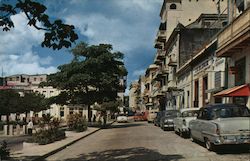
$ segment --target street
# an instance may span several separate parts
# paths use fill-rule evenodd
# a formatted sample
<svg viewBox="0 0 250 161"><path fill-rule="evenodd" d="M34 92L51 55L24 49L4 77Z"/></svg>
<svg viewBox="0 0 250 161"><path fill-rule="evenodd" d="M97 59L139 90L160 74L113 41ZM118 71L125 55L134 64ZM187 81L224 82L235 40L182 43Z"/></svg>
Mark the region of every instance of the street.
<svg viewBox="0 0 250 161"><path fill-rule="evenodd" d="M201 161L205 160L214 161L214 160L219 161L223 160L228 161L246 161L250 160L250 152L249 148L240 146L220 147L219 152L217 153L208 151L201 143L192 142L188 139L181 138L172 131L162 131L160 128L146 122L131 122L129 123L114 123L110 128L101 130L98 132L86 138L47 158L46 161L58 160L71 161L85 160L92 161L144 161L183 160L191 160Z"/></svg>

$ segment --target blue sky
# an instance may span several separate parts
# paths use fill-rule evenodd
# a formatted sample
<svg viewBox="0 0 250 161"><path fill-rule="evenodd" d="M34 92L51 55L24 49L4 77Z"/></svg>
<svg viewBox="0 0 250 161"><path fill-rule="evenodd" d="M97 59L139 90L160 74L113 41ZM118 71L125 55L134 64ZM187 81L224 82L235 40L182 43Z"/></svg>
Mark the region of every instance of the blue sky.
<svg viewBox="0 0 250 161"><path fill-rule="evenodd" d="M79 40L76 42L84 41L91 45L93 44L106 43L112 44L115 51L121 51L125 56L124 61L129 73L128 76L128 87L132 80L133 81L137 79L140 74L144 74L145 70L152 62L156 51L153 47L154 41L160 22L159 14L163 0L43 0L41 1L47 8L46 13L52 18L62 19L66 23L74 25L79 36ZM41 48L41 43L43 39L43 32L27 26L27 20L22 12L10 18L12 18L16 27L9 32L0 31L1 40L0 43L0 67L3 67L5 77L6 76L16 74L33 74L52 73L57 71L57 66L70 62L72 57L68 49L64 49L57 51L45 48ZM72 47L76 46L74 43Z"/></svg>

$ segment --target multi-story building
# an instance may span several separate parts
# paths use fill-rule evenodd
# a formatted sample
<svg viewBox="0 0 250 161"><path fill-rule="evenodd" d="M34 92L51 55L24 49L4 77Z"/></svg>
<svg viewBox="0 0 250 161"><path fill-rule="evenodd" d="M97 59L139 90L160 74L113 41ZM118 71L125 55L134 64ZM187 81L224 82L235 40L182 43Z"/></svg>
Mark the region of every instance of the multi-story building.
<svg viewBox="0 0 250 161"><path fill-rule="evenodd" d="M230 22L228 26L224 28L222 32L218 36L218 48L215 54L219 57L225 57L226 61L226 68L229 70L226 70L227 82L227 89L218 93L213 96L218 97L222 97L225 102L238 103L246 105L250 108L250 44L250 0L240 0L235 2L237 4L230 3L229 6L231 9L229 13L229 20ZM232 14L237 13L238 11L239 15Z"/></svg>
<svg viewBox="0 0 250 161"><path fill-rule="evenodd" d="M219 1L209 0L205 1L193 0L164 0L160 13L161 21L158 32L156 36L155 43L155 47L157 50L154 64L155 63L161 67L157 70L161 70L161 72L156 72L160 76L156 76L157 80L160 85L158 83L158 90L155 89L155 91L161 91L161 95L159 100L160 104L165 104L165 108L180 108L180 102L178 97L183 93L183 89L177 87L177 79L176 72L180 66L185 64L188 60L192 58L194 53L198 53L199 49L201 49L203 44L206 39L214 35L214 33L218 32L218 28L211 29L211 25L216 21L212 20L220 16L219 15L226 12L227 2L225 1ZM220 24L226 25L225 19L220 19ZM212 19L205 16L209 14L209 15L214 14L214 16ZM203 17L202 20L208 18L204 21L201 21L201 17ZM177 100L179 101L177 104Z"/></svg>
<svg viewBox="0 0 250 161"><path fill-rule="evenodd" d="M158 101L157 104L153 104L156 103L152 100L155 98L153 94L153 92L155 88L154 83L154 79L156 75L156 71L160 67L155 64L151 64L147 69L145 75L145 88L143 94L143 100L145 101L143 101L146 107L146 109L158 108Z"/></svg>
<svg viewBox="0 0 250 161"><path fill-rule="evenodd" d="M135 81L131 83L129 91L129 107L134 111L136 111L138 108L138 103L137 105L138 100L137 102L138 96L137 98L138 94L137 96L137 91L139 87L139 85L137 81Z"/></svg>
<svg viewBox="0 0 250 161"><path fill-rule="evenodd" d="M227 5L227 1L225 0L195 0L164 0L160 13L161 20L161 24L159 29L158 36L162 35L162 34L166 36L166 40L169 38L173 30L174 30L178 23L182 23L185 27L186 26L193 22L203 13L210 14L214 13L218 13L220 14L226 12ZM160 33L161 29L165 29L167 31L164 33Z"/></svg>

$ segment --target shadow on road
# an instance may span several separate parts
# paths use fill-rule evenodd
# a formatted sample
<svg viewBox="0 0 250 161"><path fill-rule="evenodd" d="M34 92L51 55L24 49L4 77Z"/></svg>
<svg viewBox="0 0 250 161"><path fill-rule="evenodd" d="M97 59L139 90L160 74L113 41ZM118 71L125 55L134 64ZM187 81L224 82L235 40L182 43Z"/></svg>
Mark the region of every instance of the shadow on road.
<svg viewBox="0 0 250 161"><path fill-rule="evenodd" d="M178 161L179 159L183 159L183 156L181 155L163 155L158 152L153 150L147 149L140 147L136 148L122 149L113 150L109 150L100 152L94 152L87 155L82 155L76 158L69 159L63 160L66 161Z"/></svg>
<svg viewBox="0 0 250 161"><path fill-rule="evenodd" d="M249 153L250 155L250 146L248 145L226 145L222 146L217 147L216 151L217 149L216 153L220 155L229 154L238 154Z"/></svg>
<svg viewBox="0 0 250 161"><path fill-rule="evenodd" d="M220 155L233 154L242 154L249 153L250 155L250 146L248 145L219 145L221 146L216 146L215 148L215 152ZM199 145L204 147L205 149L205 147L204 143L196 140L194 141L196 144L200 144Z"/></svg>

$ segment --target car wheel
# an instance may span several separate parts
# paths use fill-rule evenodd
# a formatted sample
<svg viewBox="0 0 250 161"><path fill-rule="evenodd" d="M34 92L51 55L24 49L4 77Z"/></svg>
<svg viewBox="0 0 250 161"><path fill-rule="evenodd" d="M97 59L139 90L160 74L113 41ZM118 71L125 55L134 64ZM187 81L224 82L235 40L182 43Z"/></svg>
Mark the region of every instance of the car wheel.
<svg viewBox="0 0 250 161"><path fill-rule="evenodd" d="M210 151L213 151L215 147L215 145L208 140L210 139L205 138L205 144L206 148Z"/></svg>
<svg viewBox="0 0 250 161"><path fill-rule="evenodd" d="M195 142L195 140L193 136L192 137L191 129L190 131L190 140L193 142Z"/></svg>
<svg viewBox="0 0 250 161"><path fill-rule="evenodd" d="M183 139L184 135L183 132L180 130L179 131L180 138L181 136Z"/></svg>

